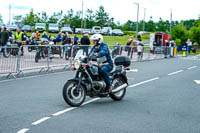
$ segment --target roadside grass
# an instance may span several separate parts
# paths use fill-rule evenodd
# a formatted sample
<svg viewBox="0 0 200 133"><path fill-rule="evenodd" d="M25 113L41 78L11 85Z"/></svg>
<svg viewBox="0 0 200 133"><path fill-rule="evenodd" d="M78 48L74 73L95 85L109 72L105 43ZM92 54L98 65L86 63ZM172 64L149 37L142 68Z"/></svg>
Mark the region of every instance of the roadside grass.
<svg viewBox="0 0 200 133"><path fill-rule="evenodd" d="M127 40L132 36L130 35L126 35L122 36L104 36L104 42L108 44L109 45L114 45L119 42L121 45L126 45ZM142 35L142 39L143 41L148 40L149 40L150 36L151 35ZM57 37L58 33L47 33L47 35L49 35ZM83 34L77 34L77 35L79 38L80 40L83 36ZM30 37L32 33L31 32L27 32L27 33ZM71 34L71 38L72 37L75 35ZM40 33L40 38L42 35L42 33ZM90 34L89 37L91 36ZM134 39L136 39L135 37Z"/></svg>

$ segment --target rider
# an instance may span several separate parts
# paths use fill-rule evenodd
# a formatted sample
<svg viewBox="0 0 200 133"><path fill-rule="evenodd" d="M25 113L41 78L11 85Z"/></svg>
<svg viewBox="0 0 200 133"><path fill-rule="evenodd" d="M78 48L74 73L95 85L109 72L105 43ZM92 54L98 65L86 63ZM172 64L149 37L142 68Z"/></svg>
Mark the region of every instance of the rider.
<svg viewBox="0 0 200 133"><path fill-rule="evenodd" d="M111 78L110 80L109 73L112 71L113 67L113 63L110 53L109 48L107 44L103 43L103 36L100 34L95 34L90 37L90 40L94 40L93 41L94 46L92 47L89 56L93 51L98 53L96 53L97 58L105 56L107 60L105 65L101 68L101 73L104 78L104 79L106 83L106 92L107 90L110 94L112 90Z"/></svg>

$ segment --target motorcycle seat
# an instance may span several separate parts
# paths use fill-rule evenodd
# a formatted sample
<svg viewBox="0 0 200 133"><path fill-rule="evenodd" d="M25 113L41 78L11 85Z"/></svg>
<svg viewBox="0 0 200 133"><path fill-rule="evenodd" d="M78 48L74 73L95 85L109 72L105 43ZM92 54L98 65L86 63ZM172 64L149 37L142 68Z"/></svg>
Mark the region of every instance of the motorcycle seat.
<svg viewBox="0 0 200 133"><path fill-rule="evenodd" d="M121 72L122 68L121 66L114 66L113 70L109 73L111 74L116 73L118 72Z"/></svg>

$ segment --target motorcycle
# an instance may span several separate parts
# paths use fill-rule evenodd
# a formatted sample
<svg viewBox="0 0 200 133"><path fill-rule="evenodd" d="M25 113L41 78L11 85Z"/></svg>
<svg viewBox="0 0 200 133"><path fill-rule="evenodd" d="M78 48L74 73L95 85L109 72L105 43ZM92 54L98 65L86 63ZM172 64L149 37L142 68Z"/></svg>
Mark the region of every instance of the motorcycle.
<svg viewBox="0 0 200 133"><path fill-rule="evenodd" d="M70 105L70 106L77 107L81 105L85 100L86 96L89 96L93 98L95 97L99 97L101 98L105 97L109 97L116 101L122 100L124 97L126 93L126 89L128 85L128 80L126 74L126 70L129 70L129 65L130 67L131 62L130 58L125 56L119 56L114 59L114 62L115 66L112 72L110 72L110 78L112 82L113 91L110 94L106 89L106 84L103 77L100 72L102 66L104 65L103 62L105 62L106 58L105 56L101 58L94 58L94 56L95 52L91 53L89 57L87 57L83 56L83 50L79 50L76 55L73 65L72 70L75 71L76 69L76 74L74 78L68 80L65 84L63 88L63 97L66 103Z"/></svg>
<svg viewBox="0 0 200 133"><path fill-rule="evenodd" d="M47 39L43 38L41 38L41 44L38 45L36 52L35 58L35 62L38 63L38 62L41 58L45 59L46 55L47 57L48 51L48 47L45 46L49 43Z"/></svg>
<svg viewBox="0 0 200 133"><path fill-rule="evenodd" d="M121 47L120 43L118 43L113 47L112 54L112 58L116 57L116 56L121 54L122 47Z"/></svg>
<svg viewBox="0 0 200 133"><path fill-rule="evenodd" d="M9 37L8 41L6 45L6 46L3 47L4 51L3 52L3 56L6 58L10 57L11 55L16 56L17 56L18 52L18 45L16 44L14 44L14 37L12 36L13 37Z"/></svg>

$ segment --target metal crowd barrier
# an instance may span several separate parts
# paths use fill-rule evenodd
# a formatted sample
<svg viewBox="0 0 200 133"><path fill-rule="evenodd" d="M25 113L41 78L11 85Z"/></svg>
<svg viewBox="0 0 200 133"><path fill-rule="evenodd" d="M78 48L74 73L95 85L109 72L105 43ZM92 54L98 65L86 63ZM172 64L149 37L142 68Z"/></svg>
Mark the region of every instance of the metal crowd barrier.
<svg viewBox="0 0 200 133"><path fill-rule="evenodd" d="M86 45L78 45L66 44L64 45L40 45L42 46L34 45L23 45L18 48L17 46L7 47L5 49L7 52L7 56L2 53L1 52L0 59L0 74L7 74L8 76L16 74L18 75L20 74L24 74L25 71L34 72L40 72L44 71L47 72L56 70L65 69L71 67L72 64L77 52L81 49L84 51L83 55L87 56L90 51L91 47L91 44L90 46ZM159 47L153 47L145 46L143 47L141 55L138 55L138 47L136 46L132 47L128 46L113 45L109 45L111 57L114 58L121 55L124 56L129 56L132 60L133 61L140 61L151 60L167 58L176 56L173 51L176 48L172 47L167 47L163 46Z"/></svg>
<svg viewBox="0 0 200 133"><path fill-rule="evenodd" d="M4 47L0 47L0 74L3 75L7 76L8 77L12 75L15 79L15 76L12 74L17 73L17 68L18 52L19 48L16 46L6 46Z"/></svg>

